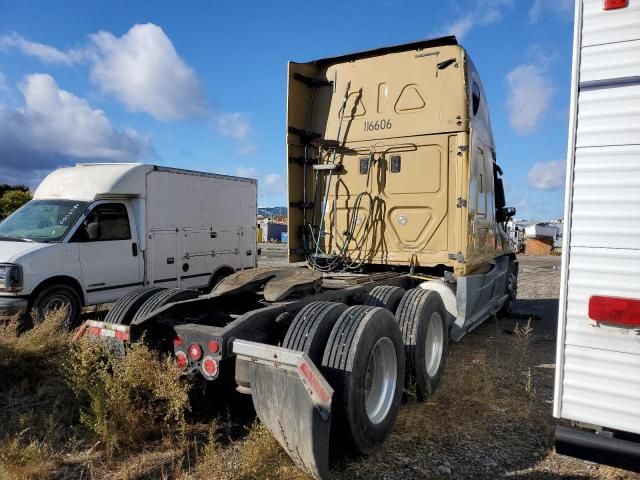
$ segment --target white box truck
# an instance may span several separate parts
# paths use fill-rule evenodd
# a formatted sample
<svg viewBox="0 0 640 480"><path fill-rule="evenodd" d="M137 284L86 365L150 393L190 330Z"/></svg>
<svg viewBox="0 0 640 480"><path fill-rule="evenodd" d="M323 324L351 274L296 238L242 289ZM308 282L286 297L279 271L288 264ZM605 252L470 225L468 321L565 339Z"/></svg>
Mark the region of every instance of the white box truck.
<svg viewBox="0 0 640 480"><path fill-rule="evenodd" d="M257 181L250 179L141 164L83 164L55 171L45 178L35 192L33 199L0 224L0 314L15 315L34 309L41 314L55 308L66 307L69 311L68 325L75 324L82 306L116 301L134 289L155 285L163 287L208 290L226 276L236 271L256 266Z"/></svg>
<svg viewBox="0 0 640 480"><path fill-rule="evenodd" d="M565 208L565 231L563 249L554 403L554 417L570 421L570 426L559 426L556 431L556 449L559 453L633 470L640 471L640 0L577 0L576 5L572 85Z"/></svg>

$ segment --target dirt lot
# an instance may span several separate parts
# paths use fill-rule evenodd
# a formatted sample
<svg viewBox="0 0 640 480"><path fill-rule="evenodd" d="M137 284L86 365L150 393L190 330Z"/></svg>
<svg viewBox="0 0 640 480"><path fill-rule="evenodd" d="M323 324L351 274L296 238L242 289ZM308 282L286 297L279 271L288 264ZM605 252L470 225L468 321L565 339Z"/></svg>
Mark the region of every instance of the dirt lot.
<svg viewBox="0 0 640 480"><path fill-rule="evenodd" d="M568 479L639 479L638 475L556 455L552 446L553 429L556 423L552 416L556 329L560 275L560 256L542 257L520 256L518 301L515 308L517 313L539 316L537 320L502 318L490 320L464 338L462 342L450 346L444 378L440 388L431 400L423 404L409 402L402 409L395 429L383 448L371 458L339 465L335 473L338 478L366 478L387 479L425 478L488 479L502 478L535 479L559 478ZM262 245L261 264L274 265L284 260L285 250L282 245Z"/></svg>
<svg viewBox="0 0 640 480"><path fill-rule="evenodd" d="M91 342L72 342L70 334L61 335L57 324L46 321L22 336L0 328L0 479L175 479L192 480L305 479L269 433L255 422L250 398L232 391L222 396L214 384L206 397L199 394L206 390L184 382L172 360L161 360L141 346L134 347L127 356L114 358L97 351ZM331 473L335 479L378 479L382 480L431 479L640 479L639 475L559 456L553 452L552 439L555 420L551 417L560 257L524 257L520 258L519 296L516 307L519 318L493 318L450 348L440 389L425 403L416 403L409 395L400 412L396 426L381 449L371 457L343 460ZM286 249L283 245L263 244L260 265L284 265ZM88 309L84 315L94 318L105 312ZM187 392L195 395L189 403Z"/></svg>

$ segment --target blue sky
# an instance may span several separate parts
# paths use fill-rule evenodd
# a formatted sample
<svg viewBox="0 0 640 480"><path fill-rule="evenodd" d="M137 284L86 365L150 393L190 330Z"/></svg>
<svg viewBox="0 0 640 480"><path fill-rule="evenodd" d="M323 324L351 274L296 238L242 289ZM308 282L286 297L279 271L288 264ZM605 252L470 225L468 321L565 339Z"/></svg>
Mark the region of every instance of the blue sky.
<svg viewBox="0 0 640 480"><path fill-rule="evenodd" d="M302 61L453 33L470 53L481 74L491 110L499 162L505 170L508 202L518 208L518 218L561 217L568 117L573 11L573 0L470 0L454 2L435 2L407 0L363 0L312 2L127 1L0 1L0 182L25 182L33 186L53 168L84 161L142 161L186 168L258 177L261 206L285 205L285 143L286 61Z"/></svg>

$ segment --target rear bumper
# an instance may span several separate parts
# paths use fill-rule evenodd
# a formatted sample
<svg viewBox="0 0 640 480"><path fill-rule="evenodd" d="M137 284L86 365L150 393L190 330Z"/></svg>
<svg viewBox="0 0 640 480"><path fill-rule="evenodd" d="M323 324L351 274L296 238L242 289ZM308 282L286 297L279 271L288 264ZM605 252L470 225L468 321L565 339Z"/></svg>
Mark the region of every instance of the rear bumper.
<svg viewBox="0 0 640 480"><path fill-rule="evenodd" d="M28 309L28 300L24 298L8 297L0 297L0 316L9 316L20 315L26 313Z"/></svg>
<svg viewBox="0 0 640 480"><path fill-rule="evenodd" d="M605 436L573 428L557 426L555 432L555 447L557 453L633 471L640 472L640 442L619 439Z"/></svg>

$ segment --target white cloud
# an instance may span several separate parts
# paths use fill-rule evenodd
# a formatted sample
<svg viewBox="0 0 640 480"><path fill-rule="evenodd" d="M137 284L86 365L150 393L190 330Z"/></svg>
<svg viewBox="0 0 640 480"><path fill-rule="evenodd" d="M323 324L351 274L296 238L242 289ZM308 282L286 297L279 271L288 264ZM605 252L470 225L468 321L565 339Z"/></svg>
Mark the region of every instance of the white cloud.
<svg viewBox="0 0 640 480"><path fill-rule="evenodd" d="M541 190L558 190L564 188L566 171L566 161L562 160L556 160L558 161L541 162L535 163L528 174L529 183L535 188Z"/></svg>
<svg viewBox="0 0 640 480"><path fill-rule="evenodd" d="M27 56L33 56L47 63L70 65L86 60L91 53L85 49L70 49L66 51L62 51L48 45L31 41L20 35L14 32L10 34L0 36L0 51L7 51L16 50Z"/></svg>
<svg viewBox="0 0 640 480"><path fill-rule="evenodd" d="M257 147L255 144L251 143L246 143L244 144L239 146L237 150L240 155L245 156L251 156L256 154L257 152Z"/></svg>
<svg viewBox="0 0 640 480"><path fill-rule="evenodd" d="M160 120L172 120L196 117L204 113L207 109L201 84L196 74L178 55L171 41L159 26L152 24L137 24L121 37L116 37L105 30L89 36L98 50L91 69L91 79L105 92L113 95L125 105L130 111L145 112Z"/></svg>
<svg viewBox="0 0 640 480"><path fill-rule="evenodd" d="M218 133L242 143L238 149L238 153L246 156L255 154L257 147L247 141L252 129L249 114L237 112L213 112L207 104L202 84L195 72L178 54L171 40L159 26L150 23L135 25L120 38L105 30L89 35L89 41L80 47L63 51L52 46L32 41L16 33L0 36L0 52L17 51L25 55L35 57L46 63L68 65L83 64L89 67L91 80L103 92L113 97L132 112L144 112L162 121L179 120L205 117L212 121Z"/></svg>
<svg viewBox="0 0 640 480"><path fill-rule="evenodd" d="M255 168L253 167L243 167L241 166L236 168L235 173L237 176L249 178L257 178L257 172Z"/></svg>
<svg viewBox="0 0 640 480"><path fill-rule="evenodd" d="M561 16L570 17L569 13L573 11L574 4L574 0L534 0L529 13L529 18L532 23L535 23L541 19L546 12L549 12L555 15Z"/></svg>
<svg viewBox="0 0 640 480"><path fill-rule="evenodd" d="M460 40L470 32L475 26L485 26L497 22L503 18L503 9L513 4L513 0L476 0L475 5L464 15L456 20L445 26L443 33L448 34L453 34Z"/></svg>
<svg viewBox="0 0 640 480"><path fill-rule="evenodd" d="M285 179L279 174L275 173L271 173L265 176L261 184L265 193L274 194L282 193L286 191Z"/></svg>
<svg viewBox="0 0 640 480"><path fill-rule="evenodd" d="M244 140L249 136L251 129L250 122L247 114L238 112L230 112L228 113L221 113L217 114L214 120L216 130L222 135L238 140Z"/></svg>
<svg viewBox="0 0 640 480"><path fill-rule="evenodd" d="M103 111L91 108L87 101L59 88L52 76L44 74L33 74L25 77L18 87L24 97L24 104L22 108L10 109L0 105L0 157L2 161L0 176L28 178L33 177L34 172L49 170L78 160L101 161L136 161L150 156L154 153L148 139L142 137L133 130L118 130L114 128Z"/></svg>
<svg viewBox="0 0 640 480"><path fill-rule="evenodd" d="M508 89L507 94L507 106L509 111L510 125L517 133L526 134L535 130L549 108L553 96L556 90L549 75L547 66L533 63L517 66L507 74L506 79Z"/></svg>

